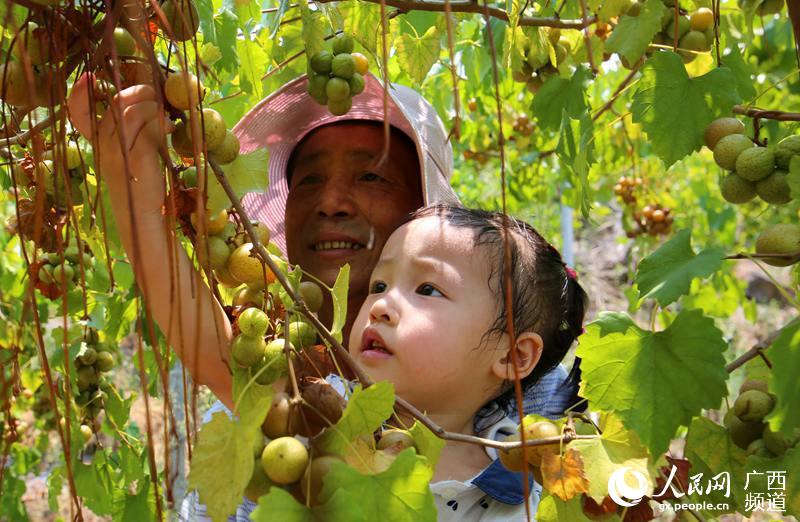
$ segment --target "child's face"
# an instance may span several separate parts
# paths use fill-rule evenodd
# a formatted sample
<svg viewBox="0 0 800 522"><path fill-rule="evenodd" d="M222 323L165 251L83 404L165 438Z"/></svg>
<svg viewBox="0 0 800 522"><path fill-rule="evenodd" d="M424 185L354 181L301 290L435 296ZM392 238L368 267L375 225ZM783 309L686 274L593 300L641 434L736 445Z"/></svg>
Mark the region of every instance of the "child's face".
<svg viewBox="0 0 800 522"><path fill-rule="evenodd" d="M449 411L461 401L468 408L474 403L480 405L490 398L502 381L491 370L493 362L502 356L496 342L480 346L483 337L493 323L498 310L495 296L489 286L489 266L485 256L474 247L473 231L451 226L435 215L412 221L398 228L387 241L370 279L369 292L352 329L349 345L350 352L373 379L393 381L397 394L428 413Z"/></svg>

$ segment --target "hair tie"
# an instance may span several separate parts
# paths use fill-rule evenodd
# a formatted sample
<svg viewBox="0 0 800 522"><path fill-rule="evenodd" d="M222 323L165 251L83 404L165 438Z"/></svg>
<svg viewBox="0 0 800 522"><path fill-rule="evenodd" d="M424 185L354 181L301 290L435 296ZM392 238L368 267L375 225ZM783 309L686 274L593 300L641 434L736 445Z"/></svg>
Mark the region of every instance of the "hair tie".
<svg viewBox="0 0 800 522"><path fill-rule="evenodd" d="M569 279L577 281L578 277L576 272L574 269L570 267L565 264L564 266L567 276Z"/></svg>

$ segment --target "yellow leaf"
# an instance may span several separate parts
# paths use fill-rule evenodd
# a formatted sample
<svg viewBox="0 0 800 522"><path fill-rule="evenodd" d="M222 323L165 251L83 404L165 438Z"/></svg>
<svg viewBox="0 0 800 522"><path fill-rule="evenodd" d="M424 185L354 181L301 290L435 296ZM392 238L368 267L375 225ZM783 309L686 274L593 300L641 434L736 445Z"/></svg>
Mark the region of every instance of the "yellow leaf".
<svg viewBox="0 0 800 522"><path fill-rule="evenodd" d="M569 448L564 455L547 454L543 455L541 470L545 488L562 500L566 501L580 494L588 491L588 482L584 474L583 461L579 452Z"/></svg>

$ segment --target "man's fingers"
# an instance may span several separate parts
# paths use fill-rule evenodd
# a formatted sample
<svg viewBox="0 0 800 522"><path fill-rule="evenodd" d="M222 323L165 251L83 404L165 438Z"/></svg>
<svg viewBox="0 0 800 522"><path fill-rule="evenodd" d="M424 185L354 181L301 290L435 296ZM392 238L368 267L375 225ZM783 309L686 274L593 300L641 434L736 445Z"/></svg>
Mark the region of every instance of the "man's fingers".
<svg viewBox="0 0 800 522"><path fill-rule="evenodd" d="M88 88L89 82L94 80L94 76L90 73L86 73L81 76L73 85L67 104L70 120L73 126L85 137L91 137L92 124L89 107L90 99L91 95Z"/></svg>
<svg viewBox="0 0 800 522"><path fill-rule="evenodd" d="M105 114L103 125L108 125L112 127L111 133L113 138L121 141L124 137L127 151L132 149L135 145L145 127L149 124L163 119L163 113L156 101L139 101L123 108L120 103L120 112L116 114ZM146 139L158 140L162 137L161 132L155 132L151 130L146 133ZM121 118L121 122L116 121L117 116ZM111 107L108 111L114 111ZM151 127L152 128L159 129L159 127Z"/></svg>

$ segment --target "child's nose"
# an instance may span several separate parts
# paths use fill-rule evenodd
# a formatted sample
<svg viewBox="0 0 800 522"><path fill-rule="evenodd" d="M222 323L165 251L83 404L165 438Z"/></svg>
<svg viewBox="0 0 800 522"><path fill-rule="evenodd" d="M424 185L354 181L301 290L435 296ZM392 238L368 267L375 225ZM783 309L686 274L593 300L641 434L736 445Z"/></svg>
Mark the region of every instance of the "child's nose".
<svg viewBox="0 0 800 522"><path fill-rule="evenodd" d="M396 310L389 301L386 296L384 296L374 301L370 309L370 323L383 322L392 325L397 323L398 315Z"/></svg>

